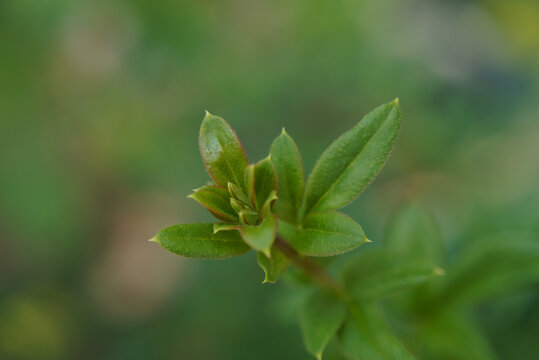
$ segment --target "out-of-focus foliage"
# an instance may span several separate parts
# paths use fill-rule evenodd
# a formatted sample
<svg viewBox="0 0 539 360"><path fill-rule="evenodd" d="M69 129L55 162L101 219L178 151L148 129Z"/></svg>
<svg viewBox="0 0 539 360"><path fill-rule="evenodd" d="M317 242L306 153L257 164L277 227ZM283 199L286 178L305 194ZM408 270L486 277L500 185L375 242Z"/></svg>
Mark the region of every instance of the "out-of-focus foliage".
<svg viewBox="0 0 539 360"><path fill-rule="evenodd" d="M451 270L475 271L459 260L465 249L482 239L521 239L521 235L537 240L539 204L537 145L539 141L539 6L535 0L430 1L420 0L360 2L350 1L198 1L194 2L6 0L0 4L0 359L124 358L177 357L180 352L189 359L269 359L282 358L307 359L296 322L301 295L290 297L285 286L254 285L263 276L250 255L225 262L181 261L146 242L158 227L211 218L185 198L185 193L206 180L194 137L206 108L234 122L253 161L261 159L284 124L301 148L307 173L312 169L316 157L335 137L358 122L357 116L399 95L404 116L399 142L383 174L345 211L360 222L374 244L381 243L388 217L403 199L418 199L436 214L449 256L445 280L452 279ZM490 348L499 359L535 359L539 350L539 291L535 282L525 291L497 292L496 296L432 324L432 344L451 346L446 327L459 328L462 337ZM394 323L405 343L414 345L414 331ZM331 342L324 358L339 359ZM480 261L496 270L491 256ZM478 327L484 338L475 337Z"/></svg>

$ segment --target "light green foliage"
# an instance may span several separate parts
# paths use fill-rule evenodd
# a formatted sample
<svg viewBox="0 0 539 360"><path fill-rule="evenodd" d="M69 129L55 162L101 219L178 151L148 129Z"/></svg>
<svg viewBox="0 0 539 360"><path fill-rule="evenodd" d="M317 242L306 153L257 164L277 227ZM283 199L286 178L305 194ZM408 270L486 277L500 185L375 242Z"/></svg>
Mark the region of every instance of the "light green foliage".
<svg viewBox="0 0 539 360"><path fill-rule="evenodd" d="M304 220L302 228L296 232L293 238L291 238L291 243L300 253L311 256L330 256L343 253L353 249L368 241L360 225L344 214L333 211L328 212L311 214Z"/></svg>
<svg viewBox="0 0 539 360"><path fill-rule="evenodd" d="M387 326L385 321L380 311L375 305L369 304L363 304L362 306L352 307L352 316L348 319L343 328L338 334L338 338L340 346L347 359L352 360L408 360L415 359L395 336Z"/></svg>
<svg viewBox="0 0 539 360"><path fill-rule="evenodd" d="M249 248L242 240L238 233L234 231L225 231L214 234L212 223L202 223L200 224L187 224L175 225L162 229L151 241L156 242L172 253L186 257L205 258L221 258L239 255L246 252Z"/></svg>
<svg viewBox="0 0 539 360"><path fill-rule="evenodd" d="M281 218L286 221L297 224L299 211L302 203L305 185L305 178L302 159L299 151L294 141L283 129L282 133L275 139L271 147L271 154L272 162L276 169L279 182L279 197L274 206L274 212Z"/></svg>
<svg viewBox="0 0 539 360"><path fill-rule="evenodd" d="M258 252L257 256L257 260L259 265L264 271L265 275L264 283L275 283L286 270L289 265L290 260L281 253L274 248L272 248L270 258L261 252Z"/></svg>
<svg viewBox="0 0 539 360"><path fill-rule="evenodd" d="M378 173L385 162L392 148L400 127L401 117L398 101L396 100L390 103L380 106L368 114L353 128L339 137L321 156L315 166L308 180L305 201L306 213L338 209L348 204L359 195Z"/></svg>
<svg viewBox="0 0 539 360"><path fill-rule="evenodd" d="M242 145L234 131L224 119L213 115L207 112L200 129L199 143L201 155L205 166L210 176L219 187L227 188L229 181L239 186L243 186L244 170L247 163L247 157Z"/></svg>
<svg viewBox="0 0 539 360"><path fill-rule="evenodd" d="M306 347L309 352L314 355L317 359L321 359L323 351L333 336L334 336L345 320L347 315L347 307L335 294L326 290L321 290L314 293L306 302L301 310L300 321Z"/></svg>

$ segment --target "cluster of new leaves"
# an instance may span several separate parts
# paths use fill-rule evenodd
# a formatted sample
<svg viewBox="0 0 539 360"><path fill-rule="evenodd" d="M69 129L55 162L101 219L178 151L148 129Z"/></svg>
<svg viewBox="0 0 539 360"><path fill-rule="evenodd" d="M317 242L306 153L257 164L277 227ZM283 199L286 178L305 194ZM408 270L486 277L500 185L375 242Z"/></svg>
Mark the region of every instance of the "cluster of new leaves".
<svg viewBox="0 0 539 360"><path fill-rule="evenodd" d="M266 273L266 281L274 282L286 269L290 260L273 246L276 239L280 237L285 240L302 256L330 256L346 252L368 241L360 225L350 218L337 210L354 200L376 175L386 161L397 135L400 124L400 112L397 99L372 111L354 127L340 137L321 155L306 183L301 156L293 139L284 131L274 140L268 157L254 164L250 164L239 138L227 122L221 118L207 113L201 125L199 143L203 162L213 182L197 189L189 196L205 207L220 223L189 224L175 225L162 230L152 239L168 250L182 256L204 258L222 258L241 254L251 249L257 250L259 263Z"/></svg>

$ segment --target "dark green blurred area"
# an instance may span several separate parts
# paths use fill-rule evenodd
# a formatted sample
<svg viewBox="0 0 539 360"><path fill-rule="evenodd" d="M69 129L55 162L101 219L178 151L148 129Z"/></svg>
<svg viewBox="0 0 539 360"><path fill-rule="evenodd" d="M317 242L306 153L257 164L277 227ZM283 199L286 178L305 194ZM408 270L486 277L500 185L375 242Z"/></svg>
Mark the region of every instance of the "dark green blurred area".
<svg viewBox="0 0 539 360"><path fill-rule="evenodd" d="M0 359L308 359L296 322L296 300L285 285L261 285L263 277L253 254L223 262L180 259L145 241L167 224L211 220L204 210L185 196L208 180L197 149L198 128L206 109L227 119L240 135L252 162L263 158L283 125L298 143L308 171L328 144L375 106L400 97L404 124L395 150L380 177L345 211L362 224L369 238L379 242L392 212L405 200L419 200L434 212L450 249L479 237L524 230L539 232L539 4L536 0L430 1L426 0L338 1L131 1L3 0L0 8ZM501 359L533 359L539 352L539 287L481 308L484 329Z"/></svg>

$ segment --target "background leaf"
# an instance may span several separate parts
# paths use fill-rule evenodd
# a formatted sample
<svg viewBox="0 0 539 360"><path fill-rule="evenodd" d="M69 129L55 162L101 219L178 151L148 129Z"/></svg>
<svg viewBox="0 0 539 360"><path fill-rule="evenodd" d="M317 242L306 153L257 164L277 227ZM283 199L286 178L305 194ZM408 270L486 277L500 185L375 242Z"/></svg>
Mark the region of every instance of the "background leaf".
<svg viewBox="0 0 539 360"><path fill-rule="evenodd" d="M273 210L280 218L293 223L297 223L298 215L303 198L305 186L305 178L303 164L300 153L293 139L287 134L283 128L282 132L274 141L271 147L271 160L275 167L279 184L278 199L275 204Z"/></svg>
<svg viewBox="0 0 539 360"><path fill-rule="evenodd" d="M364 304L359 307L353 307L351 310L351 316L338 334L339 343L343 353L349 360L410 360L414 358L403 345L400 341L391 331L388 327L380 311L375 305L369 304Z"/></svg>
<svg viewBox="0 0 539 360"><path fill-rule="evenodd" d="M400 209L394 217L390 224L388 234L385 241L387 248L396 254L417 258L432 263L433 265L442 266L445 256L445 250L443 241L438 227L431 215L419 204L408 204Z"/></svg>
<svg viewBox="0 0 539 360"><path fill-rule="evenodd" d="M446 304L451 304L469 302L478 302L496 296L509 293L524 287L539 283L539 242L536 234L513 233L511 234L494 236L478 240L468 245L460 252L459 261L449 273L447 286L444 293L440 295L440 301Z"/></svg>
<svg viewBox="0 0 539 360"><path fill-rule="evenodd" d="M309 178L305 197L306 205L306 213L337 209L342 207L354 200L376 175L380 170L385 162L392 148L400 126L401 117L398 100L378 107L368 114L354 127L342 135L326 149L317 162Z"/></svg>
<svg viewBox="0 0 539 360"><path fill-rule="evenodd" d="M255 250L262 252L269 257L271 256L270 250L277 234L277 222L276 218L273 214L269 214L264 219L260 225L250 225L242 226L239 230L243 239L249 246Z"/></svg>
<svg viewBox="0 0 539 360"><path fill-rule="evenodd" d="M346 288L350 294L355 300L360 302L383 298L401 291L411 289L431 278L444 272L424 261L419 261L413 258L404 257L382 250L377 250L364 253L352 259L350 264L344 273L344 283Z"/></svg>
<svg viewBox="0 0 539 360"><path fill-rule="evenodd" d="M423 322L419 333L415 336L421 339L422 357L426 359L449 360L492 360L497 359L487 340L481 331L470 317L458 312L444 312L434 317L430 317Z"/></svg>
<svg viewBox="0 0 539 360"><path fill-rule="evenodd" d="M325 347L341 326L345 319L347 314L347 309L345 304L333 293L326 290L319 290L312 295L306 302L303 307L300 314L300 322L304 338L305 344L309 352L320 360Z"/></svg>
<svg viewBox="0 0 539 360"><path fill-rule="evenodd" d="M207 112L200 129L199 144L202 159L208 173L217 185L226 189L229 181L243 188L244 184L244 170L248 162L246 154L240 141L232 127L222 118L211 114Z"/></svg>
<svg viewBox="0 0 539 360"><path fill-rule="evenodd" d="M349 251L368 241L360 225L346 215L339 212L329 211L331 212L316 213L309 216L304 220L303 227L295 233L290 242L301 254L312 256L331 256Z"/></svg>
<svg viewBox="0 0 539 360"><path fill-rule="evenodd" d="M257 255L257 260L260 267L264 270L265 276L264 283L275 283L286 270L289 264L289 259L285 257L282 253L276 250L272 246L271 253L271 257L269 258L259 251Z"/></svg>
<svg viewBox="0 0 539 360"><path fill-rule="evenodd" d="M225 189L211 185L207 185L197 189L191 194L188 197L196 201L203 206L213 215L222 221L229 222L234 222L238 221L238 217L235 211L230 204L230 193Z"/></svg>
<svg viewBox="0 0 539 360"><path fill-rule="evenodd" d="M248 251L249 247L244 243L238 232L234 231L222 231L214 234L213 229L214 224L210 223L200 223L198 224L188 224L174 225L163 229L151 240L159 244L169 251L180 256L198 258L223 258L242 254Z"/></svg>

